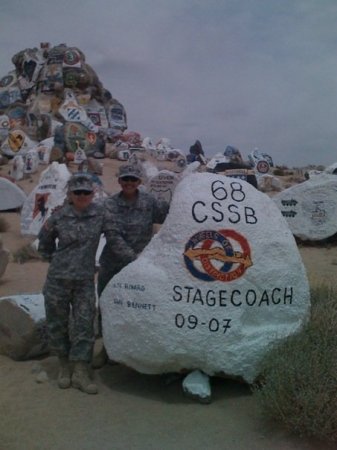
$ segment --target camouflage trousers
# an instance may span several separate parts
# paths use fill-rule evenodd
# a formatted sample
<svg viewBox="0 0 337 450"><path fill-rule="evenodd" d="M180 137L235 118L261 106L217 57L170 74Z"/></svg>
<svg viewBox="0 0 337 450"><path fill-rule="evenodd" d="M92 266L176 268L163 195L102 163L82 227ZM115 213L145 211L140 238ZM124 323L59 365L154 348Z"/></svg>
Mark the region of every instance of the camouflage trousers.
<svg viewBox="0 0 337 450"><path fill-rule="evenodd" d="M44 295L49 348L52 354L62 357L67 357L73 361L85 361L90 362L93 354L94 338L95 298L95 287L93 279L85 280L76 280L58 279L47 277L43 290Z"/></svg>

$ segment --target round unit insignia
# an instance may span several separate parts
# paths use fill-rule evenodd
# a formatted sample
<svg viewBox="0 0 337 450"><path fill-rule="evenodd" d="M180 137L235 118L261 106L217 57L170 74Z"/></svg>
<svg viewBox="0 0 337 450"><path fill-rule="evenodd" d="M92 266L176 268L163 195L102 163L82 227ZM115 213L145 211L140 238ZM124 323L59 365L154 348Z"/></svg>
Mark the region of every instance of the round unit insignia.
<svg viewBox="0 0 337 450"><path fill-rule="evenodd" d="M82 148L86 153L90 149L91 145L90 141L88 139L88 135L87 128L80 123L71 122L67 122L64 126L64 134L67 150L74 153L78 148Z"/></svg>
<svg viewBox="0 0 337 450"><path fill-rule="evenodd" d="M241 277L252 264L249 244L244 236L234 230L228 229L222 229L217 231L211 230L200 231L191 237L185 246L184 259L187 268L193 276L204 281L216 281L229 282Z"/></svg>
<svg viewBox="0 0 337 450"><path fill-rule="evenodd" d="M265 160L259 160L256 165L256 168L258 172L264 174L269 172L270 168L270 167L269 163Z"/></svg>
<svg viewBox="0 0 337 450"><path fill-rule="evenodd" d="M65 51L63 58L63 62L68 65L70 66L78 64L80 61L80 56L78 52L72 49L67 49L69 50Z"/></svg>
<svg viewBox="0 0 337 450"><path fill-rule="evenodd" d="M14 80L14 76L12 75L8 75L4 77L0 80L0 87L6 87L10 85Z"/></svg>
<svg viewBox="0 0 337 450"><path fill-rule="evenodd" d="M14 152L18 152L22 147L25 139L25 135L23 131L19 130L14 130L9 133L8 138L8 142L10 149Z"/></svg>

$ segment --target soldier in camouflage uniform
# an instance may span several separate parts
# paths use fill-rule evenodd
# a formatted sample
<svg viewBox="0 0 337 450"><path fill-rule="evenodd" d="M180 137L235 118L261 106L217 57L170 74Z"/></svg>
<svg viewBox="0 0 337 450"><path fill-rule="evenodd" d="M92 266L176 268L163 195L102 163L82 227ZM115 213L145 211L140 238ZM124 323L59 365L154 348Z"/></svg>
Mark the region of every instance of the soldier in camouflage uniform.
<svg viewBox="0 0 337 450"><path fill-rule="evenodd" d="M142 172L138 166L131 164L127 164L120 167L118 178L119 183L121 186L121 191L105 200L104 206L114 224L110 243L104 247L99 261L100 265L98 276L97 289L99 297L103 290L112 277L133 260L135 260L150 241L153 235L153 223L162 224L164 221L168 212L169 205L165 202L159 202L150 194L139 190L138 187L141 183ZM101 367L106 361L106 354L104 348L98 356L94 365L95 368Z"/></svg>
<svg viewBox="0 0 337 450"><path fill-rule="evenodd" d="M101 233L105 234L108 243L109 235L108 225L112 222L106 220L106 214L102 206L92 202L94 194L92 178L89 174L77 173L70 178L68 185L68 202L62 207L51 215L42 228L39 234L39 251L45 259L49 260L50 264L43 292L45 300L45 307L50 350L59 357L60 365L58 384L60 388L76 387L87 393L93 394L97 392L97 388L90 378L88 364L92 360L94 341L95 294L94 276L95 272L95 257ZM74 320L70 337L68 328L70 311ZM72 374L72 364L75 368Z"/></svg>

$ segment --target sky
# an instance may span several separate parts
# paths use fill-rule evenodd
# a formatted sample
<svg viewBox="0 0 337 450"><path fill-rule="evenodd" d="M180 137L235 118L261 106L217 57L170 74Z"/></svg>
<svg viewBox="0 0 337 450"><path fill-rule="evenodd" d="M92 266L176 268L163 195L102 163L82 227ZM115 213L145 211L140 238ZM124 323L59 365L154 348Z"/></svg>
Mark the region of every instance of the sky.
<svg viewBox="0 0 337 450"><path fill-rule="evenodd" d="M41 42L49 42L53 46L63 43L79 48L86 55L86 61L96 72L103 85L126 109L128 120L128 130L138 132L156 142L163 137L169 138L172 146L188 153L191 145L199 138L207 157L223 152L228 144L239 148L244 158L255 148L272 156L275 165L301 167L312 164L329 165L337 161L337 0L119 0L96 0L92 2L80 0L0 0L0 79L13 69L12 56L25 48L39 47Z"/></svg>

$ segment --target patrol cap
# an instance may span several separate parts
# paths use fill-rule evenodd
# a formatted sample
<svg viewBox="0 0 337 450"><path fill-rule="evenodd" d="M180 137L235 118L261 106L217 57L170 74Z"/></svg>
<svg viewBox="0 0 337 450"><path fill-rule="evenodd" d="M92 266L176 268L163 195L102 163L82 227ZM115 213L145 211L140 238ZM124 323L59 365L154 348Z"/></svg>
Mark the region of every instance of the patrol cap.
<svg viewBox="0 0 337 450"><path fill-rule="evenodd" d="M89 192L93 192L94 189L92 176L86 173L81 173L79 172L73 175L72 175L68 182L68 189L72 192L77 190L81 190Z"/></svg>
<svg viewBox="0 0 337 450"><path fill-rule="evenodd" d="M140 179L142 178L142 173L140 168L135 165L131 164L126 164L119 167L118 178L130 177L134 177Z"/></svg>

